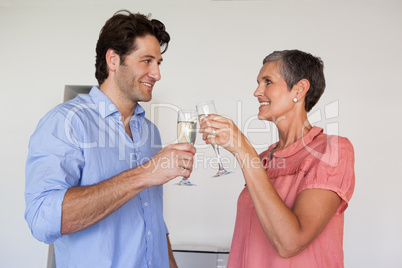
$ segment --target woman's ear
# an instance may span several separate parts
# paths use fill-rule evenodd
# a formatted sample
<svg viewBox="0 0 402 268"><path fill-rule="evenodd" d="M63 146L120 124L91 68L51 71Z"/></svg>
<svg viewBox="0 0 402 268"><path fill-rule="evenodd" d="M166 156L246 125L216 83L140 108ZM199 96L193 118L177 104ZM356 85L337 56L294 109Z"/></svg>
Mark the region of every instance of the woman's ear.
<svg viewBox="0 0 402 268"><path fill-rule="evenodd" d="M120 58L118 54L112 49L108 49L108 50L106 53L106 60L109 71L110 71L114 72L119 64L120 64Z"/></svg>
<svg viewBox="0 0 402 268"><path fill-rule="evenodd" d="M299 100L305 97L305 96L310 88L310 82L306 79L301 79L296 85L295 87L296 91L296 96Z"/></svg>

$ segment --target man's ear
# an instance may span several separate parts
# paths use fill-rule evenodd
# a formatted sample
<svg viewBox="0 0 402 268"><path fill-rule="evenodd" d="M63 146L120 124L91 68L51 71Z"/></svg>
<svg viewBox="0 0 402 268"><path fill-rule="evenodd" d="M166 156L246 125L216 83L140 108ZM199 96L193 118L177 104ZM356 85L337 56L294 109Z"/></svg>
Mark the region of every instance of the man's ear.
<svg viewBox="0 0 402 268"><path fill-rule="evenodd" d="M108 49L108 50L106 53L106 60L109 71L110 71L114 72L119 64L120 64L120 58L118 54L112 49Z"/></svg>

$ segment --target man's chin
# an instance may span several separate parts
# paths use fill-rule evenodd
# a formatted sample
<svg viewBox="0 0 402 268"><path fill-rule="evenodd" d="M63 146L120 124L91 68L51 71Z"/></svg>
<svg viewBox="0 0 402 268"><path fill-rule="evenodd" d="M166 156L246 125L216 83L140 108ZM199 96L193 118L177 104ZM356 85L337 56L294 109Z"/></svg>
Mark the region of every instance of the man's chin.
<svg viewBox="0 0 402 268"><path fill-rule="evenodd" d="M148 94L147 96L143 96L143 98L139 101L142 102L148 102L152 100L152 94Z"/></svg>

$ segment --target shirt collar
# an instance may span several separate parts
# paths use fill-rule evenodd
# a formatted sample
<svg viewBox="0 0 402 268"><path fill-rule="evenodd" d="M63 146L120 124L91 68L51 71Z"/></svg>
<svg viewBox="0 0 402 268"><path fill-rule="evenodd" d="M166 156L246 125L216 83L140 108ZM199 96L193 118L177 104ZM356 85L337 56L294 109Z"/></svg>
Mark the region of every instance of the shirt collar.
<svg viewBox="0 0 402 268"><path fill-rule="evenodd" d="M97 106L99 114L104 118L111 115L115 113L120 113L117 108L107 95L102 92L97 86L93 86L90 91L89 95L95 105ZM134 117L139 119L141 123L144 119L145 115L145 111L142 106L137 103L136 107L135 108L133 117L134 119Z"/></svg>
<svg viewBox="0 0 402 268"><path fill-rule="evenodd" d="M138 103L137 104L135 108L134 114L132 118L138 118L138 121L139 119L140 123L142 123L145 117L145 111L142 106Z"/></svg>
<svg viewBox="0 0 402 268"><path fill-rule="evenodd" d="M295 154L304 148L313 141L316 136L323 132L323 128L316 127L314 126L307 134L289 146L281 150L274 152L273 156L278 157L287 157L291 156ZM272 145L271 145L268 151L269 151L273 149L277 146L278 142Z"/></svg>

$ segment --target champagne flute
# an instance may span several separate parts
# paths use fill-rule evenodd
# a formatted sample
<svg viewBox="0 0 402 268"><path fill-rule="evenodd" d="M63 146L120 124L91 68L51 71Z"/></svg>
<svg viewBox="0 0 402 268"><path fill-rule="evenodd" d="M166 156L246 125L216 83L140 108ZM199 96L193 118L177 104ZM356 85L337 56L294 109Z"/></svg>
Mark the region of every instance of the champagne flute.
<svg viewBox="0 0 402 268"><path fill-rule="evenodd" d="M178 114L177 125L177 132L178 142L181 143L190 143L194 145L196 137L197 131L197 115L196 111L192 110L179 110ZM192 183L186 178L182 177L181 181L173 185L184 186L196 186L196 185Z"/></svg>
<svg viewBox="0 0 402 268"><path fill-rule="evenodd" d="M209 115L210 114L216 114L216 109L213 101L206 101L196 105L197 112L199 120L200 121L205 117ZM213 148L218 159L218 164L219 168L218 172L212 177L219 177L225 175L227 175L233 173L232 171L227 171L223 166L219 150L219 146L214 144L211 144ZM207 137L214 137L214 135L210 135Z"/></svg>

